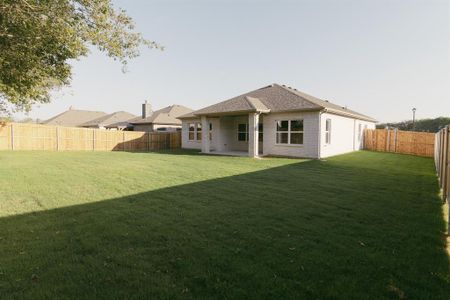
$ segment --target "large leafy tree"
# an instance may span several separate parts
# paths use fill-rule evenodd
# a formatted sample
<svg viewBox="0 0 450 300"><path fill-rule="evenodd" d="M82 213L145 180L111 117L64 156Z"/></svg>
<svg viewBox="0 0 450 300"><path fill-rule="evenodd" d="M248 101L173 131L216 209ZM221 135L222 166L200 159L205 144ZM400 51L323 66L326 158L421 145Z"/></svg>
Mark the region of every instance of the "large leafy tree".
<svg viewBox="0 0 450 300"><path fill-rule="evenodd" d="M0 112L21 111L29 111L34 103L46 103L50 101L50 93L53 89L69 84L71 77L71 67L68 61L87 55L89 46L93 45L111 57L122 62L124 68L128 60L139 55L139 47L143 45L153 48L161 48L157 43L144 39L140 33L135 31L132 19L122 10L115 10L110 0L0 0Z"/></svg>

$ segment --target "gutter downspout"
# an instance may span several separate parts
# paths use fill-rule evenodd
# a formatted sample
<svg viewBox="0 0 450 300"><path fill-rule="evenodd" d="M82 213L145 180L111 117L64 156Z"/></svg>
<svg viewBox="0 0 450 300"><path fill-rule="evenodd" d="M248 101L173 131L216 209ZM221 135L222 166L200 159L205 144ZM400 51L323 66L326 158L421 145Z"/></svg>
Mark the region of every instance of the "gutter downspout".
<svg viewBox="0 0 450 300"><path fill-rule="evenodd" d="M356 133L356 119L354 119L353 130L353 151L356 151L355 145Z"/></svg>

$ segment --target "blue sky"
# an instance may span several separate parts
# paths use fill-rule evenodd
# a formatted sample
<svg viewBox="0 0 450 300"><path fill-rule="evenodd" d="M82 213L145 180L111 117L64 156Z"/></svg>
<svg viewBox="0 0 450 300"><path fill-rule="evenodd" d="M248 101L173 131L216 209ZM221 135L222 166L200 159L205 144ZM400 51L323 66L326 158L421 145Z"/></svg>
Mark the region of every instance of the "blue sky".
<svg viewBox="0 0 450 300"><path fill-rule="evenodd" d="M143 50L140 57L130 62L127 73L121 73L121 65L94 49L89 57L73 62L73 85L56 93L52 103L35 107L29 116L46 119L71 107L109 112L123 110L139 114L142 101L149 100L155 109L174 104L180 104L196 109L275 82L288 85L315 96L326 99L372 116L381 121L400 121L411 117L411 107L417 107L417 118L450 116L450 1L444 1L200 1L180 1L118 0L112 2L118 7L124 8L135 20L137 29L150 39L166 46L166 51Z"/></svg>

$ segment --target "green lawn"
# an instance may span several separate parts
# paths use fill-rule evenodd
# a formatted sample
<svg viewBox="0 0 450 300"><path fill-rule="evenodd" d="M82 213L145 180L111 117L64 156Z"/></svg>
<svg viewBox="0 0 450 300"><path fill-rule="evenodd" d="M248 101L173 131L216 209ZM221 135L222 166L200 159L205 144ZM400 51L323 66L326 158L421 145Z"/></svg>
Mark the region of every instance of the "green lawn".
<svg viewBox="0 0 450 300"><path fill-rule="evenodd" d="M432 159L382 153L359 152L319 161L271 158L259 160L235 157L202 156L192 152L152 153L102 153L0 152L0 299L98 298L107 299L143 298L164 299L300 299L449 299L450 291L449 259L445 251L445 226Z"/></svg>

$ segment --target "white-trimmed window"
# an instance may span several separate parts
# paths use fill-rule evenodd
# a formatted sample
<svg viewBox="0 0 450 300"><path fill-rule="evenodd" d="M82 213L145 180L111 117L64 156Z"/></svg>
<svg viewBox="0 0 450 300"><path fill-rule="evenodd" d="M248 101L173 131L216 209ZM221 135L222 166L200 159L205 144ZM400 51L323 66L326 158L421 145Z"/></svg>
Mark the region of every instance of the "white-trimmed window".
<svg viewBox="0 0 450 300"><path fill-rule="evenodd" d="M325 132L325 143L327 144L331 144L331 119L326 119Z"/></svg>
<svg viewBox="0 0 450 300"><path fill-rule="evenodd" d="M248 128L249 128L248 124L240 123L242 124L238 124L238 141L248 141L249 137ZM263 123L258 123L258 140L259 142L263 142Z"/></svg>
<svg viewBox="0 0 450 300"><path fill-rule="evenodd" d="M196 125L196 139L197 141L201 141L202 139L202 124L200 123L196 123L197 127Z"/></svg>
<svg viewBox="0 0 450 300"><path fill-rule="evenodd" d="M259 123L258 126L258 140L259 142L263 142L263 123Z"/></svg>
<svg viewBox="0 0 450 300"><path fill-rule="evenodd" d="M196 123L190 123L188 124L189 132L188 134L189 138L187 138L191 141L194 141L195 139L195 131Z"/></svg>
<svg viewBox="0 0 450 300"><path fill-rule="evenodd" d="M209 140L212 140L212 130L213 126L212 128L212 123L209 123Z"/></svg>
<svg viewBox="0 0 450 300"><path fill-rule="evenodd" d="M361 139L362 131L362 125L361 122L358 126L358 141L362 140Z"/></svg>
<svg viewBox="0 0 450 300"><path fill-rule="evenodd" d="M296 120L283 120L277 121L276 139L276 143L278 144L303 145L303 137L304 133L303 120L298 119Z"/></svg>
<svg viewBox="0 0 450 300"><path fill-rule="evenodd" d="M244 123L240 123L242 124L238 124L238 128L237 135L238 141L248 141L248 124Z"/></svg>
<svg viewBox="0 0 450 300"><path fill-rule="evenodd" d="M197 122L193 123L189 123L188 126L189 130L188 135L188 139L191 141L201 141L201 132L202 128L201 127L201 123Z"/></svg>

